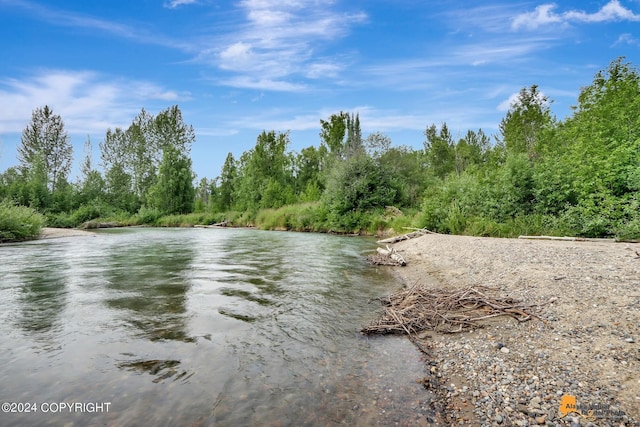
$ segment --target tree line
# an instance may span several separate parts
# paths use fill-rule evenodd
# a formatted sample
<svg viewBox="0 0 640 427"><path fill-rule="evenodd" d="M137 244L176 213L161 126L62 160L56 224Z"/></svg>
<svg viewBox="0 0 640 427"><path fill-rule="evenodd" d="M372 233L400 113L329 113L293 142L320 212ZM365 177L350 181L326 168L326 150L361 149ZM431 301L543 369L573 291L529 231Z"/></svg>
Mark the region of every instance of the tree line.
<svg viewBox="0 0 640 427"><path fill-rule="evenodd" d="M291 152L289 133L272 130L259 133L254 147L237 157L229 152L217 178L196 181L191 166L190 151L196 137L192 127L185 124L177 105L152 116L143 109L127 129L108 130L100 144L100 168L93 167L91 142L87 139L81 179L74 183L67 182L73 155L62 119L46 107L36 109L22 136L18 154L19 165L0 174L0 198L11 204L30 207L44 214L49 225L74 226L94 218L117 218L126 223L156 223L166 215L192 215L192 221L210 222L225 219L241 224L257 224L267 228L349 232L375 232L385 228L407 226L424 227L438 232L510 237L519 234L546 234L637 238L640 234L639 194L640 181L640 73L621 57L595 75L593 82L581 90L571 115L560 121L550 111L551 100L535 85L523 88L500 123L498 135L486 135L481 129L468 131L460 138L454 138L446 123L425 127L423 147L393 146L389 137L377 131L363 137L358 113L340 112L320 121L319 144Z"/></svg>

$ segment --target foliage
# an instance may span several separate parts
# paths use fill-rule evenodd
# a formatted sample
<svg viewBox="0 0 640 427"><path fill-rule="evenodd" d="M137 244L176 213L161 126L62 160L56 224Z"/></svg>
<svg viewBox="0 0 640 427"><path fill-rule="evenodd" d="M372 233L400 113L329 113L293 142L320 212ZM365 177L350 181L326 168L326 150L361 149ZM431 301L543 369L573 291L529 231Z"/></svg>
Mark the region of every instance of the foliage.
<svg viewBox="0 0 640 427"><path fill-rule="evenodd" d="M504 145L509 153L526 153L531 159L538 155L539 147L544 137L543 132L553 125L554 121L550 111L549 103L549 99L540 92L537 85L533 85L529 88L522 88L517 98L512 104L504 119L501 122L499 127Z"/></svg>
<svg viewBox="0 0 640 427"><path fill-rule="evenodd" d="M19 241L38 237L44 222L44 217L35 210L24 206L16 206L6 201L0 202L0 243L15 241Z"/></svg>
<svg viewBox="0 0 640 427"><path fill-rule="evenodd" d="M158 179L149 191L149 204L164 213L169 214L183 214L192 212L195 196L195 190L193 186L194 175L191 168L191 159L177 149L174 146L166 144L164 150L163 159L159 167Z"/></svg>
<svg viewBox="0 0 640 427"><path fill-rule="evenodd" d="M31 122L22 132L21 144L18 148L18 159L23 170L27 174L37 168L42 169L46 187L51 191L55 191L60 184L66 181L71 168L72 158L72 148L61 117L53 113L49 106L33 110Z"/></svg>
<svg viewBox="0 0 640 427"><path fill-rule="evenodd" d="M100 144L102 165L105 170L106 184L110 202L133 213L143 204L148 203L152 188L158 178L159 168L166 150L175 150L183 156L189 158L191 146L195 139L194 129L183 122L181 111L176 105L160 112L155 118L144 109L133 119L132 124L125 130L119 128L107 130L104 140Z"/></svg>
<svg viewBox="0 0 640 427"><path fill-rule="evenodd" d="M384 169L378 165L368 156L362 154L339 163L334 169L328 181L324 196L324 200L330 212L330 222L336 226L351 229L358 223L357 219L365 212L372 209L376 209L395 204L398 194L398 189Z"/></svg>
<svg viewBox="0 0 640 427"><path fill-rule="evenodd" d="M288 151L291 144L289 132L262 131L253 148L235 156L229 153L216 179L200 178L195 188L189 149L196 138L192 127L185 125L177 105L152 116L143 109L127 128L108 130L100 146L101 168L95 168L91 162L92 145L87 138L81 179L73 185L67 181L68 140L60 119L47 108L34 111L32 122L25 130L20 155L21 167L10 168L0 174L0 198L43 212L49 225L68 226L117 217L122 224L187 225L231 220L236 225L275 229L379 234L385 229L418 226L441 232L506 237L528 234L571 235L601 237L638 238L640 225L640 73L621 57L596 74L592 83L582 88L572 115L560 121L551 115L551 100L534 84L521 90L500 124L500 135L488 137L481 129L468 131L455 141L447 123L427 125L422 149L392 145L390 138L377 131L363 139L359 114L341 112L320 121L320 141L297 152Z"/></svg>

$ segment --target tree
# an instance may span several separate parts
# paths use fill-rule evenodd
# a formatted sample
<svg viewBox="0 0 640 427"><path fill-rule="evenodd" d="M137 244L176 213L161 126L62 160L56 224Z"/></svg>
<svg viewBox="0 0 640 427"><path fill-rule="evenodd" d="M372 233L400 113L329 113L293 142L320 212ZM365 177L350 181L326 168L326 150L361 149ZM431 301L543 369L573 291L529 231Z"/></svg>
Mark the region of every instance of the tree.
<svg viewBox="0 0 640 427"><path fill-rule="evenodd" d="M341 111L340 113L331 115L328 121L321 120L321 130L320 134L321 140L329 148L332 155L337 158L347 158L358 154L364 150L360 123L359 114L349 114Z"/></svg>
<svg viewBox="0 0 640 427"><path fill-rule="evenodd" d="M138 201L138 205L147 203L149 194L158 177L158 169L167 147L172 147L188 158L195 135L192 127L186 125L183 121L181 112L176 105L160 112L155 118L143 109L133 120L131 125L125 130L117 128L113 131L109 129L106 134L104 141L100 144L102 164L105 169L105 177L118 180L116 187L120 187L128 180L130 187L127 194L131 192ZM114 173L108 173L114 167ZM123 179L126 174L129 179ZM129 194L125 198L130 199Z"/></svg>
<svg viewBox="0 0 640 427"><path fill-rule="evenodd" d="M27 173L37 167L41 167L46 177L46 187L53 193L62 182L66 182L72 164L72 147L67 133L64 128L64 123L59 115L55 115L49 106L35 109L32 114L32 120L22 133L21 144L18 148L18 159L23 170Z"/></svg>
<svg viewBox="0 0 640 427"><path fill-rule="evenodd" d="M452 137L445 122L439 132L435 124L433 124L425 130L426 139L424 143L425 149L425 153L428 164L434 175L441 178L445 177L454 170L455 154L455 149Z"/></svg>
<svg viewBox="0 0 640 427"><path fill-rule="evenodd" d="M107 195L107 199L112 206L131 212L137 211L140 206L139 199L133 192L133 181L131 167L131 158L129 154L129 146L127 134L121 128L116 128L113 132L110 128L106 133L105 138L100 144L100 148L102 164L105 171L105 187Z"/></svg>
<svg viewBox="0 0 640 427"><path fill-rule="evenodd" d="M234 203L234 193L238 174L237 167L237 163L232 153L229 151L222 168L221 173L218 179L219 183L217 190L218 198L218 208L222 211L227 211L231 209Z"/></svg>
<svg viewBox="0 0 640 427"><path fill-rule="evenodd" d="M390 180L394 181L398 191L397 199L401 206L413 207L419 205L428 181L429 175L424 173L424 155L422 150L415 150L406 146L400 146L387 149L379 158L374 159L379 167L388 175Z"/></svg>
<svg viewBox="0 0 640 427"><path fill-rule="evenodd" d="M93 148L89 136L84 145L85 158L82 163L81 167L82 179L79 185L79 195L78 199L79 204L83 204L98 200L103 197L105 188L105 182L100 172L93 168L92 156Z"/></svg>
<svg viewBox="0 0 640 427"><path fill-rule="evenodd" d="M204 212L205 208L209 206L211 193L211 184L207 178L203 177L199 182L198 186L195 190L195 205L194 212ZM215 180L214 183L215 186Z"/></svg>
<svg viewBox="0 0 640 427"><path fill-rule="evenodd" d="M272 131L263 131L258 137L255 147L241 156L236 191L238 195L236 202L239 210L253 210L261 208L276 208L292 201L294 196L293 183L292 157L285 152L289 142L289 134Z"/></svg>
<svg viewBox="0 0 640 427"><path fill-rule="evenodd" d="M157 180L150 190L150 204L165 214L185 214L193 211L195 195L195 190L193 186L194 175L191 167L192 163L190 158L183 153L175 146L168 144L164 149L162 161L159 167L159 172Z"/></svg>
<svg viewBox="0 0 640 427"><path fill-rule="evenodd" d="M526 153L531 160L539 156L540 146L539 148L543 133L553 125L555 120L550 111L550 100L540 92L537 85L533 85L529 88L522 88L515 102L512 103L511 107L501 122L499 127L507 152L515 154L520 153Z"/></svg>
<svg viewBox="0 0 640 427"><path fill-rule="evenodd" d="M328 121L320 120L321 128L320 136L321 140L329 149L331 154L337 156L341 155L344 147L344 141L347 130L346 121L349 115L341 111L340 113L331 115Z"/></svg>
<svg viewBox="0 0 640 427"><path fill-rule="evenodd" d="M324 197L331 215L335 218L351 212L363 212L371 209L382 208L388 205L393 205L397 201L398 189L385 169L376 164L372 158L362 154L341 162L334 168L328 181Z"/></svg>
<svg viewBox="0 0 640 427"><path fill-rule="evenodd" d="M373 132L365 139L364 144L367 154L374 158L379 158L385 154L390 148L392 140L386 135L382 133L378 132Z"/></svg>
<svg viewBox="0 0 640 427"><path fill-rule="evenodd" d="M459 140L455 147L455 172L459 175L471 165L484 163L486 160L487 154L490 147L490 139L481 129L477 132L470 130L468 131L464 138Z"/></svg>

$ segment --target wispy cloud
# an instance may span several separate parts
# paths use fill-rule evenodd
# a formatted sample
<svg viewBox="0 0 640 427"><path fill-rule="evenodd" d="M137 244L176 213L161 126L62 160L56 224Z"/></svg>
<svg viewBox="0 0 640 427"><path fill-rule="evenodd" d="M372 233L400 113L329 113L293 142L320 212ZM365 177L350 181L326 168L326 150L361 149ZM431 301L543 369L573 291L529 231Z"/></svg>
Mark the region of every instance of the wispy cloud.
<svg viewBox="0 0 640 427"><path fill-rule="evenodd" d="M612 46L628 45L629 46L636 46L640 45L640 40L634 37L633 36L633 35L629 33L625 33L620 35L616 41L614 42Z"/></svg>
<svg viewBox="0 0 640 427"><path fill-rule="evenodd" d="M513 19L510 27L515 30L522 29L534 29L552 24L559 25L564 25L574 22L592 23L624 21L640 21L640 16L629 9L620 4L619 0L611 0L596 12L590 13L579 10L571 10L559 13L554 12L558 6L553 3L543 4L536 7L534 11L520 14Z"/></svg>
<svg viewBox="0 0 640 427"><path fill-rule="evenodd" d="M213 41L214 47L203 50L198 59L211 63L217 67L232 74L230 78L221 80L222 83L236 87L256 89L296 91L308 87L303 83L291 80L315 79L336 76L342 68L341 63L330 58L316 59L317 51L322 51L325 45L348 34L351 27L365 21L367 17L363 12L352 13L338 10L332 1L308 0L244 0L239 3L243 19L237 26L238 30L229 32L218 37Z"/></svg>
<svg viewBox="0 0 640 427"><path fill-rule="evenodd" d="M167 101L174 102L189 100L189 94L181 94L144 81L133 81L103 76L93 72L85 71L47 70L34 75L16 79L7 79L0 81L0 98L4 100L0 105L0 133L20 133L28 123L34 108L49 105L55 113L61 115L69 133L104 133L108 128L127 125L143 105L149 107L158 104L166 105Z"/></svg>
<svg viewBox="0 0 640 427"><path fill-rule="evenodd" d="M197 4L199 0L173 0L164 3L164 7L172 9L174 9L181 6L193 4Z"/></svg>
<svg viewBox="0 0 640 427"><path fill-rule="evenodd" d="M191 45L181 40L170 38L158 33L154 33L150 30L143 27L136 27L83 14L46 6L27 0L0 0L0 5L8 6L26 11L31 19L36 19L55 26L78 28L87 30L91 30L92 33L99 32L134 41L145 44L164 46L188 51L192 49ZM190 1L188 0L177 0L180 1Z"/></svg>

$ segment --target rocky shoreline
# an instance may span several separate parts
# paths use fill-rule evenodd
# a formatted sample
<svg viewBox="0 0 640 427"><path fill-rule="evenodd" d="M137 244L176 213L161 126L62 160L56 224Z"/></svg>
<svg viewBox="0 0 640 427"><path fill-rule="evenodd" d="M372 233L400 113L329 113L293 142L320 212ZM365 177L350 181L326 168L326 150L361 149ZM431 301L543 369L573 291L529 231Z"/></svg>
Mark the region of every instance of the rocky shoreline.
<svg viewBox="0 0 640 427"><path fill-rule="evenodd" d="M494 318L482 328L469 332L446 335L424 332L417 342L428 354L431 361L430 374L424 380L440 397L443 422L454 425L557 426L640 426L640 254L640 244L591 241L565 241L502 239L430 234L401 242L392 245L408 262L407 267L391 267L408 288L416 283L423 286L453 289L470 286L489 286L499 294L542 306L538 314L543 321L534 318L524 323L508 317Z"/></svg>

